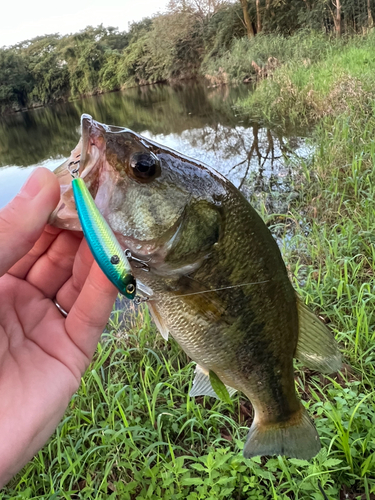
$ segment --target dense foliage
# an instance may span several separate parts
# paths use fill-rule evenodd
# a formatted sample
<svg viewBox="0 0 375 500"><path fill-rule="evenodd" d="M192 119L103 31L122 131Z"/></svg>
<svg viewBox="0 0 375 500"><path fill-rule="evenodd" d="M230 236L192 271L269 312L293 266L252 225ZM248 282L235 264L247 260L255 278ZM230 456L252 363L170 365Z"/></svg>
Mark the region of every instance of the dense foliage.
<svg viewBox="0 0 375 500"><path fill-rule="evenodd" d="M25 41L14 46L0 49L0 112L11 111L123 88L129 86L193 77L202 73L215 79L221 67L222 59L229 55L238 41L246 42L246 37L251 39L244 48L246 54L260 34L276 33L280 36L288 36L302 29L312 29L328 35L340 35L344 33L361 33L373 25L374 0L263 0L171 0L166 12L130 25L128 32L120 32L112 27L88 27L79 33L63 36L52 34ZM239 74L255 72L249 63Z"/></svg>

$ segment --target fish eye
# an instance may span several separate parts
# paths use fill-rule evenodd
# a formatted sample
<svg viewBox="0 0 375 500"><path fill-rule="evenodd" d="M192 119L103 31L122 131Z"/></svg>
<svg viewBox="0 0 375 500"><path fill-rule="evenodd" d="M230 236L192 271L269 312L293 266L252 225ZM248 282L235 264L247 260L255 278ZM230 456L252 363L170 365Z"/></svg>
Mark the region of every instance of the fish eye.
<svg viewBox="0 0 375 500"><path fill-rule="evenodd" d="M132 155L130 163L134 177L142 182L149 182L151 181L160 175L160 163L157 156L155 154L146 152L148 153L136 153Z"/></svg>
<svg viewBox="0 0 375 500"><path fill-rule="evenodd" d="M130 283L131 284L128 284L126 288L126 292L129 294L133 294L135 292L135 288L134 284Z"/></svg>

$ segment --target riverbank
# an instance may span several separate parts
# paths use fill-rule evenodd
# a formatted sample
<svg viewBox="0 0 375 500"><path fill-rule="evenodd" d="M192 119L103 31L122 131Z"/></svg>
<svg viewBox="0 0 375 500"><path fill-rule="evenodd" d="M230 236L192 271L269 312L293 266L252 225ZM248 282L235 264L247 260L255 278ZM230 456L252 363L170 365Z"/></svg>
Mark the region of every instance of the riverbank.
<svg viewBox="0 0 375 500"><path fill-rule="evenodd" d="M203 9L196 2L176 1L169 4L166 12L130 25L128 31L120 32L115 28L101 25L96 27L89 26L80 32L67 35L43 35L30 40L26 40L12 47L0 48L0 114L43 106L137 86L149 85L158 82L175 82L204 76L212 86L235 82L251 82L260 76L270 76L275 69L298 59L307 65L319 58L324 59L329 51L362 38L363 34L371 31L372 16L370 7L363 9L363 5L343 5L341 12L343 37L334 37L336 30L330 21L332 11L329 6L321 2L313 8L305 2L296 1L291 8L287 2L269 2L255 13L253 7L245 2L231 1L206 2ZM246 4L248 12L257 22L257 29L251 33L246 28Z"/></svg>

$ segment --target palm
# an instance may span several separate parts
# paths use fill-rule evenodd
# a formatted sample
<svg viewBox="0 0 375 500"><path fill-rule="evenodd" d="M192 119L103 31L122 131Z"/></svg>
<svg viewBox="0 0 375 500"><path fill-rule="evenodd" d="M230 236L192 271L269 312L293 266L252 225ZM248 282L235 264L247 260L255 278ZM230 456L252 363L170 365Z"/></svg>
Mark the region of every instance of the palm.
<svg viewBox="0 0 375 500"><path fill-rule="evenodd" d="M22 381L23 401L32 393L32 386L40 387L39 379L43 384L59 380L68 386L71 393L77 388L81 372L84 370L87 358L79 351L70 338L65 328L65 320L52 302L38 289L26 281L7 274L2 279L0 283L2 300L0 304L0 365L6 364L7 368L0 380L0 386L9 378L11 383L18 379ZM36 397L41 394L39 388Z"/></svg>
<svg viewBox="0 0 375 500"><path fill-rule="evenodd" d="M1 458L17 453L23 460L10 469L9 477L43 445L59 423L72 395L78 388L81 376L89 364L117 293L95 264L85 242L74 233L60 232L52 228L47 228L30 252L15 264L0 280L0 432L13 438L0 442L0 471L2 466ZM52 301L54 297L69 314L65 319Z"/></svg>
<svg viewBox="0 0 375 500"><path fill-rule="evenodd" d="M64 321L52 301L47 301L41 292L27 282L9 275L2 278L0 293L6 288L7 292L0 306L0 367L2 375L0 379L1 407L7 410L1 415L3 429L11 434L21 433L26 430L25 436L10 446L20 446L24 453L28 453L27 444L29 440L39 448L54 430L79 383L78 378L79 371L71 364L70 368L63 360L71 358L70 352L73 348L65 330ZM1 451L6 455L8 451L6 447ZM29 450L32 457L34 448ZM28 302L22 303L27 296ZM64 347L59 353L59 346Z"/></svg>

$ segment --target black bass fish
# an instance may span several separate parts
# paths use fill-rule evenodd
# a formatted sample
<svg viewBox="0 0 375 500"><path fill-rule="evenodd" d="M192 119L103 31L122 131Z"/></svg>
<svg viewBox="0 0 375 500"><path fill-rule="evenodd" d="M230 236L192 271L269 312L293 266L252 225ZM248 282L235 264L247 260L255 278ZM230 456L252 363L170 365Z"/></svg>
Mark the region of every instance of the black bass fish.
<svg viewBox="0 0 375 500"><path fill-rule="evenodd" d="M80 229L71 189L70 165L75 164L101 212L110 225L122 247L147 264L148 272L133 266L133 272L141 289L149 297L148 306L157 326L166 339L170 333L183 349L198 365L191 395L216 395L210 381L210 374L227 386L230 393L240 390L251 400L255 414L244 449L244 456L281 454L304 459L312 458L320 450L320 441L314 426L296 394L292 358L297 358L310 368L327 373L337 371L341 365L341 356L332 334L298 299L289 279L278 246L261 218L239 191L224 177L209 167L149 140L128 129L100 124L87 115L82 115L82 138L69 159L55 171L61 186L61 200L51 217L51 223L59 227L75 230Z"/></svg>

